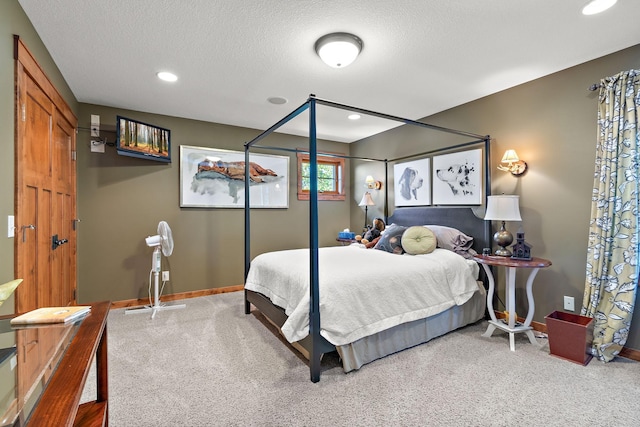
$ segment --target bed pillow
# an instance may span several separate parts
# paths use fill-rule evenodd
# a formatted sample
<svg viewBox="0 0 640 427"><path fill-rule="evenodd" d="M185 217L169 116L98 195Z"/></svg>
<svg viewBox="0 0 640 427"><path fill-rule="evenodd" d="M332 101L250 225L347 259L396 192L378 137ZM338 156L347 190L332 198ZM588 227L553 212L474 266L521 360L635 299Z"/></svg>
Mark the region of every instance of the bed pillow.
<svg viewBox="0 0 640 427"><path fill-rule="evenodd" d="M431 230L435 235L437 239L437 247L450 250L463 256L466 258L470 259L477 253L472 248L474 239L457 229L451 227L436 225L425 225L425 227Z"/></svg>
<svg viewBox="0 0 640 427"><path fill-rule="evenodd" d="M404 252L401 241L402 239L402 234L406 231L407 227L397 225L393 224L393 225L387 227L377 243L374 247L374 249L384 250L390 253L399 254L405 253Z"/></svg>
<svg viewBox="0 0 640 427"><path fill-rule="evenodd" d="M405 252L412 255L423 254L428 254L434 251L437 244L437 240L435 235L429 228L420 226L414 226L409 228L403 233L401 241L402 247Z"/></svg>

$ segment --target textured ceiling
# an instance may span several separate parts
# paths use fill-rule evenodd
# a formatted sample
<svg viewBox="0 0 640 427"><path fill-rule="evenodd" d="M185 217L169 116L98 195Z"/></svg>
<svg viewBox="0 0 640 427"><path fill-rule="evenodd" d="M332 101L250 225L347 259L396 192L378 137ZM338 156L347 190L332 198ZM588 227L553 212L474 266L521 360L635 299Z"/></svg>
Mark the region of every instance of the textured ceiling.
<svg viewBox="0 0 640 427"><path fill-rule="evenodd" d="M639 43L640 0L621 0L611 9L597 16L583 16L580 11L586 0L304 0L47 0L19 0L79 102L84 102L265 130L305 101L309 94L346 104L415 120ZM365 46L359 58L346 69L332 69L320 61L313 48L316 39L330 32L351 32L361 37ZM367 118L356 122L347 120L345 111L319 111L318 137L339 141L353 141L380 132L394 124ZM180 77L172 85L156 79L155 72L168 69ZM285 129L288 133L307 135L305 120L297 120ZM275 96L290 100L284 105L271 105L266 99Z"/></svg>

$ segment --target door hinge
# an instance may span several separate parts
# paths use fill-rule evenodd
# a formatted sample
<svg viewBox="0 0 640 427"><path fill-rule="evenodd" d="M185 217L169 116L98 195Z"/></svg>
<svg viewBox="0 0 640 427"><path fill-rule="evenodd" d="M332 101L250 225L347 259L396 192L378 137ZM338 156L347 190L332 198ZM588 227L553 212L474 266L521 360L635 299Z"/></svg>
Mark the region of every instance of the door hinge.
<svg viewBox="0 0 640 427"><path fill-rule="evenodd" d="M25 122L26 120L26 104L24 103L22 103L21 108L21 114L22 122Z"/></svg>
<svg viewBox="0 0 640 427"><path fill-rule="evenodd" d="M76 289L74 287L73 292L73 301L77 301L76 293Z"/></svg>
<svg viewBox="0 0 640 427"><path fill-rule="evenodd" d="M76 160L76 153L78 152L74 151L71 151L71 160L74 161Z"/></svg>

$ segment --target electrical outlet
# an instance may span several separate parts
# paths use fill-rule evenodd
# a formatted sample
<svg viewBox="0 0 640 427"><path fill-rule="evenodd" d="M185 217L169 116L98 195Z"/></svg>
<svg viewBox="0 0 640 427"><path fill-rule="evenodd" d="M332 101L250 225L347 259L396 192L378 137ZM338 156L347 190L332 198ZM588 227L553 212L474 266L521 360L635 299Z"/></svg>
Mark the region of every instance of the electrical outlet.
<svg viewBox="0 0 640 427"><path fill-rule="evenodd" d="M169 271L162 271L162 281L166 281L165 282L170 280L170 276Z"/></svg>
<svg viewBox="0 0 640 427"><path fill-rule="evenodd" d="M564 310L569 311L575 311L574 297L566 296L564 296Z"/></svg>

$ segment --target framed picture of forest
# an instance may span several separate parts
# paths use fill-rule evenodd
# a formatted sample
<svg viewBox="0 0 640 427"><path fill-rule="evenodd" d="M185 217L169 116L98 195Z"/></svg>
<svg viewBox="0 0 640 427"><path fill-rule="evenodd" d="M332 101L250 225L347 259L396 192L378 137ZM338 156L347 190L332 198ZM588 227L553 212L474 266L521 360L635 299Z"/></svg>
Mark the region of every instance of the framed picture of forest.
<svg viewBox="0 0 640 427"><path fill-rule="evenodd" d="M116 130L117 134L116 143L116 149L118 154L128 156L169 163L171 162L171 153L170 130L131 119L117 116Z"/></svg>

